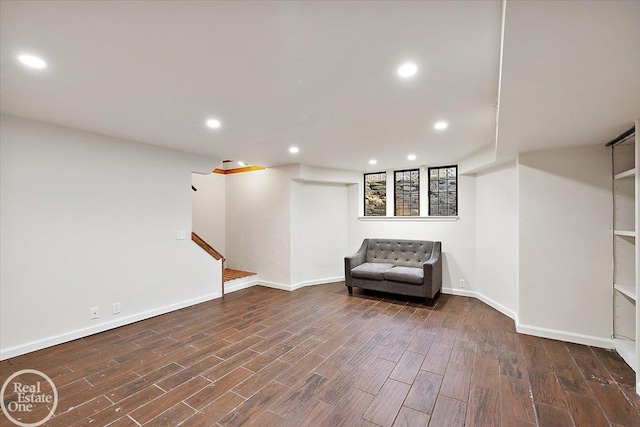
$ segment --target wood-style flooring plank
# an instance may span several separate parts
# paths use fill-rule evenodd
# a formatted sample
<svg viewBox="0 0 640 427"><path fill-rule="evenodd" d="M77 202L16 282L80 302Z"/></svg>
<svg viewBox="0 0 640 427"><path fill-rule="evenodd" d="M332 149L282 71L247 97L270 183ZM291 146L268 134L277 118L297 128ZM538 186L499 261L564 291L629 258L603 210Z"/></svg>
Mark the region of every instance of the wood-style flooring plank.
<svg viewBox="0 0 640 427"><path fill-rule="evenodd" d="M566 392L565 394L567 401L568 410L572 417L576 426L605 426L609 425L608 421L600 408L597 400L591 397L571 392Z"/></svg>
<svg viewBox="0 0 640 427"><path fill-rule="evenodd" d="M177 387L171 391L135 410L129 414L134 420L140 424L144 424L157 416L166 410L166 409L187 398L211 384L211 382L201 377L196 377Z"/></svg>
<svg viewBox="0 0 640 427"><path fill-rule="evenodd" d="M188 427L197 427L212 426L216 425L218 421L239 407L247 401L237 394L232 392L228 392L223 395L199 411L196 415L189 419Z"/></svg>
<svg viewBox="0 0 640 427"><path fill-rule="evenodd" d="M363 372L358 381L354 385L355 388L359 389L372 394L377 394L380 389L396 365L392 362L384 359L376 359L365 372Z"/></svg>
<svg viewBox="0 0 640 427"><path fill-rule="evenodd" d="M83 404L77 408L69 409L64 413L58 414L47 422L47 425L66 427L82 422L83 420L96 414L110 406L111 406L111 402L103 396L100 396Z"/></svg>
<svg viewBox="0 0 640 427"><path fill-rule="evenodd" d="M324 357L311 353L310 353L304 357L297 363L276 378L277 381L290 387L294 386L301 378L305 378L308 374L324 361Z"/></svg>
<svg viewBox="0 0 640 427"><path fill-rule="evenodd" d="M332 378L341 370L343 366L347 366L348 361L354 356L355 350L344 347L340 347L317 366L314 371L327 378Z"/></svg>
<svg viewBox="0 0 640 427"><path fill-rule="evenodd" d="M362 417L367 420L383 427L391 427L395 419L410 388L407 384L392 379L388 379L378 393L367 410Z"/></svg>
<svg viewBox="0 0 640 427"><path fill-rule="evenodd" d="M613 384L607 386L599 384L593 384L592 389L595 397L604 411L609 421L615 424L634 426L632 425L640 426L640 419L630 402L626 400L624 395L617 385Z"/></svg>
<svg viewBox="0 0 640 427"><path fill-rule="evenodd" d="M475 358L472 373L471 384L492 390L499 391L500 387L499 372L499 362L495 359L480 356Z"/></svg>
<svg viewBox="0 0 640 427"><path fill-rule="evenodd" d="M551 406L539 403L536 403L535 408L539 427L548 427L571 426L573 425L569 412L565 409L561 409Z"/></svg>
<svg viewBox="0 0 640 427"><path fill-rule="evenodd" d="M561 390L553 372L536 370L529 370L529 377L531 389L534 401L538 403L542 403L562 409L565 409L565 404Z"/></svg>
<svg viewBox="0 0 640 427"><path fill-rule="evenodd" d="M431 414L436 402L442 381L442 376L430 372L420 371L411 387L403 405L407 407L426 414Z"/></svg>
<svg viewBox="0 0 640 427"><path fill-rule="evenodd" d="M291 368L290 364L283 362L279 360L275 360L250 378L251 379L245 381L233 388L233 391L246 398L250 397L257 392L271 381L283 373L287 372Z"/></svg>
<svg viewBox="0 0 640 427"><path fill-rule="evenodd" d="M421 367L421 369L440 375L444 375L451 353L451 349L437 344L434 344L430 349L426 356L424 361Z"/></svg>
<svg viewBox="0 0 640 427"><path fill-rule="evenodd" d="M527 381L514 378L510 376L500 376L500 386L501 408L503 423L507 419L518 419L528 423L536 424L530 387Z"/></svg>
<svg viewBox="0 0 640 427"><path fill-rule="evenodd" d="M592 395L591 387L574 361L570 359L570 361L552 361L553 371L558 381L563 390L570 391L587 395Z"/></svg>
<svg viewBox="0 0 640 427"><path fill-rule="evenodd" d="M400 359L391 373L389 377L392 379L408 384L412 384L423 362L425 354L415 353L407 350Z"/></svg>
<svg viewBox="0 0 640 427"><path fill-rule="evenodd" d="M576 364L586 380L590 382L595 382L606 385L613 381L612 377L604 366L597 357L593 353L589 352L588 354L581 354L573 355Z"/></svg>
<svg viewBox="0 0 640 427"><path fill-rule="evenodd" d="M347 365L341 369L338 373L321 388L316 396L316 398L331 405L335 405L339 403L353 386L363 373L362 369L357 368Z"/></svg>
<svg viewBox="0 0 640 427"><path fill-rule="evenodd" d="M92 425L107 425L110 420L114 420L123 414L129 414L134 410L154 400L164 394L162 390L154 385L129 396L115 404L89 417L88 420Z"/></svg>
<svg viewBox="0 0 640 427"><path fill-rule="evenodd" d="M521 379L526 378L526 369L524 363L524 355L514 352L509 351L505 351L500 353L498 358L500 367L500 374L512 377L516 379Z"/></svg>
<svg viewBox="0 0 640 427"><path fill-rule="evenodd" d="M292 389L278 400L270 409L275 413L285 418L290 418L292 413L294 413L297 409L306 404L317 394L319 389L328 381L328 379L316 373L312 373L302 382Z"/></svg>
<svg viewBox="0 0 640 427"><path fill-rule="evenodd" d="M403 406L400 410L394 422L393 427L406 427L427 426L429 422L430 416L426 414L407 407Z"/></svg>
<svg viewBox="0 0 640 427"><path fill-rule="evenodd" d="M501 423L500 414L500 396L498 391L476 386L472 388L467 410L466 426L471 427L500 427Z"/></svg>
<svg viewBox="0 0 640 427"><path fill-rule="evenodd" d="M180 402L154 418L149 423L150 425L165 426L177 426L187 421L191 417L195 415L197 411L182 402Z"/></svg>
<svg viewBox="0 0 640 427"><path fill-rule="evenodd" d="M226 392L242 382L253 376L253 372L243 367L239 367L229 373L220 379L202 389L188 398L184 400L189 406L197 410L199 410L206 406L211 402L217 399L226 393Z"/></svg>
<svg viewBox="0 0 640 427"><path fill-rule="evenodd" d="M313 403L312 406L307 409L306 413L301 414L299 417L290 419L286 427L315 427L321 424L325 420L335 407L317 399L312 399Z"/></svg>
<svg viewBox="0 0 640 427"><path fill-rule="evenodd" d="M429 426L434 427L460 427L465 425L466 407L466 403L460 401L446 396L440 396L437 401L432 415L430 421Z"/></svg>
<svg viewBox="0 0 640 427"><path fill-rule="evenodd" d="M352 388L340 403L336 405L332 411L322 421L318 427L353 426L361 419L363 414L369 407L375 396L355 388Z"/></svg>
<svg viewBox="0 0 640 427"><path fill-rule="evenodd" d="M457 365L453 366L449 366L444 376L440 390L440 394L451 397L460 401L467 402L469 395L471 379L471 368L462 369Z"/></svg>
<svg viewBox="0 0 640 427"><path fill-rule="evenodd" d="M617 383L630 385L634 385L636 381L636 375L635 373L614 350L610 350L602 348L593 348L592 351L600 361L608 367L607 370L611 376Z"/></svg>
<svg viewBox="0 0 640 427"><path fill-rule="evenodd" d="M289 388L277 382L272 381L262 389L250 398L234 411L229 413L218 422L223 426L241 426L254 421L259 415L278 399L281 394L289 390Z"/></svg>

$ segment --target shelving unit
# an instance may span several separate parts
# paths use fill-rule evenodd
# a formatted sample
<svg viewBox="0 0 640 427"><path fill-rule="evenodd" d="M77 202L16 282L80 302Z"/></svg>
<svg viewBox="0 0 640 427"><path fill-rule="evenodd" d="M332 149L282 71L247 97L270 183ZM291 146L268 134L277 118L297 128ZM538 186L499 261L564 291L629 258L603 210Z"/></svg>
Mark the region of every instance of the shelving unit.
<svg viewBox="0 0 640 427"><path fill-rule="evenodd" d="M617 174L614 176L614 180L617 180L630 177L634 177L636 173L636 169L635 167L631 169Z"/></svg>
<svg viewBox="0 0 640 427"><path fill-rule="evenodd" d="M636 287L635 285L623 284L614 284L614 289L631 299L631 300L636 301L637 297L636 292Z"/></svg>
<svg viewBox="0 0 640 427"><path fill-rule="evenodd" d="M638 287L640 280L638 269L639 250L636 240L639 228L638 215L640 208L638 165L640 165L640 139L635 131L640 123L638 119L632 133L621 136L609 144L612 148L613 205L614 209L613 220L613 240L614 262L613 295L614 313L613 326L613 340L617 352L636 373L636 391L640 393L640 368L638 355L640 351L638 344L640 340L640 311L637 303Z"/></svg>

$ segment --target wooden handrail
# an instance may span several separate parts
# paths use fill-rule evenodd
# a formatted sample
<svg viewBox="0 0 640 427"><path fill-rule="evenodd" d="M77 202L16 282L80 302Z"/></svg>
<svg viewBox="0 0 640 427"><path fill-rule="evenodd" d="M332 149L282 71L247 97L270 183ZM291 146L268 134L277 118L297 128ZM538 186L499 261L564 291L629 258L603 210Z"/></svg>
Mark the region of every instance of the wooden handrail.
<svg viewBox="0 0 640 427"><path fill-rule="evenodd" d="M212 247L203 239L194 232L192 232L191 235L192 241L193 241L204 250L217 260L222 260L221 267L221 271L222 287L221 292L224 297L224 280L223 280L225 257Z"/></svg>
<svg viewBox="0 0 640 427"><path fill-rule="evenodd" d="M203 239L194 232L192 232L191 237L194 242L217 260L223 259L222 260L224 264L225 257L212 247Z"/></svg>

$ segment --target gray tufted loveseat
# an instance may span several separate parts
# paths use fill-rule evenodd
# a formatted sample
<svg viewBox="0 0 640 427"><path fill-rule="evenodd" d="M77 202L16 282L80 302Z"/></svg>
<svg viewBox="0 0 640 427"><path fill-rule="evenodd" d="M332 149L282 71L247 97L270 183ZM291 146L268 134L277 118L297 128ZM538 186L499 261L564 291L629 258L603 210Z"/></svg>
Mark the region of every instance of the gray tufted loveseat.
<svg viewBox="0 0 640 427"><path fill-rule="evenodd" d="M345 283L351 296L354 287L411 296L424 297L426 303L431 305L441 288L442 278L441 242L414 240L375 239L365 239L360 248L354 255L345 257Z"/></svg>

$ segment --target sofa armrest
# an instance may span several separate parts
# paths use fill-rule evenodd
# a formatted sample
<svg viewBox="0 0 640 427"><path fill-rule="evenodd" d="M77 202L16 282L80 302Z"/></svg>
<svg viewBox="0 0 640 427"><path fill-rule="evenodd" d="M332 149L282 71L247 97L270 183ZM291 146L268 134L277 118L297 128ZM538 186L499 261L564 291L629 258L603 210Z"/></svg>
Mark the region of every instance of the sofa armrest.
<svg viewBox="0 0 640 427"><path fill-rule="evenodd" d="M345 282L347 286L351 286L351 270L355 267L364 263L366 258L366 252L368 245L369 238L364 240L362 244L358 251L354 254L350 256L346 256L344 259L345 263Z"/></svg>
<svg viewBox="0 0 640 427"><path fill-rule="evenodd" d="M428 298L434 298L438 291L440 291L442 284L442 265L441 246L441 242L434 242L433 250L430 258L423 263L424 282L423 283L427 288Z"/></svg>

